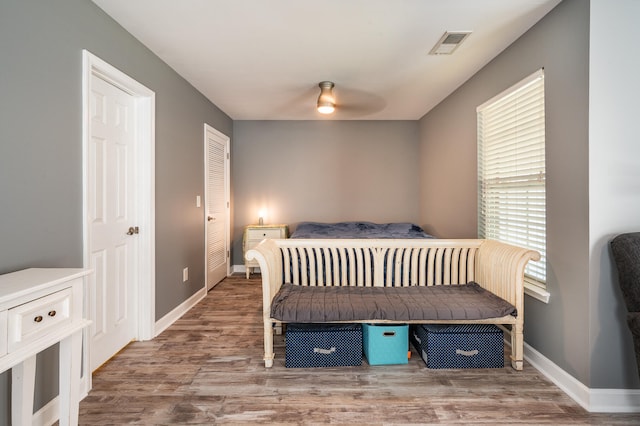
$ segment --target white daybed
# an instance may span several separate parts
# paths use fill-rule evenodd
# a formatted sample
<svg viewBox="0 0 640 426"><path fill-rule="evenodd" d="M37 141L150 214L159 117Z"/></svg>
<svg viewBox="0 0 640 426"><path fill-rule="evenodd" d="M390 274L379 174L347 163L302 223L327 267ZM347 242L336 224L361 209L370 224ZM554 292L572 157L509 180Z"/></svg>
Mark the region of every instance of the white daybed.
<svg viewBox="0 0 640 426"><path fill-rule="evenodd" d="M274 358L273 341L274 325L290 322L417 323L476 323L509 324L511 328L511 364L515 370L523 369L523 292L524 269L529 260L540 260L539 252L488 240L403 239L284 239L280 240L265 240L246 254L247 258L258 262L262 274L265 366L272 367ZM477 306L488 297L508 302L514 308L510 314L488 314ZM447 293L448 299L432 304L407 299L407 295L419 291L421 296L434 290ZM360 299L360 294L371 293L374 300L364 298L363 307L342 306L347 298ZM483 292L484 299L472 299L470 303L461 293L471 291L473 286ZM385 302L403 299L408 310L396 307L385 310ZM312 300L315 296L328 297L329 301Z"/></svg>

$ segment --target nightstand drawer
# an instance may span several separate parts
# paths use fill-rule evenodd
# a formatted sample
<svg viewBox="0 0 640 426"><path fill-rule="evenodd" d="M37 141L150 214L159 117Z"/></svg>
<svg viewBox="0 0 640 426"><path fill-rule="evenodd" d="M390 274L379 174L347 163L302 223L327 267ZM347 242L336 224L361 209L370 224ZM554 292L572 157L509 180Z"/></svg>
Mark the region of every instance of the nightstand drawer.
<svg viewBox="0 0 640 426"><path fill-rule="evenodd" d="M246 235L247 240L254 240L261 241L264 239L276 239L283 238L282 234L282 230L278 228L264 229L256 229L249 228L247 231L247 237Z"/></svg>
<svg viewBox="0 0 640 426"><path fill-rule="evenodd" d="M12 352L27 344L44 336L50 331L72 321L71 315L72 293L72 288L67 288L46 296L15 307L8 310L8 351Z"/></svg>

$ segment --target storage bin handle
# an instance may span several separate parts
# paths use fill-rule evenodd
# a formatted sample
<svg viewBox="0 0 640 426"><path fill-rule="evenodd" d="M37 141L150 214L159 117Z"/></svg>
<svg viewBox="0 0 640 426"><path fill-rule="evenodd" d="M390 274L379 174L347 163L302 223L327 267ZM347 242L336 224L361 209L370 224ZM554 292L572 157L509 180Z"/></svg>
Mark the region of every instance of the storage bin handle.
<svg viewBox="0 0 640 426"><path fill-rule="evenodd" d="M389 337L395 336L396 332L394 331L384 331L382 336Z"/></svg>
<svg viewBox="0 0 640 426"><path fill-rule="evenodd" d="M460 349L456 349L456 354L459 355L468 356L468 357L477 355L480 352L477 350L465 351Z"/></svg>
<svg viewBox="0 0 640 426"><path fill-rule="evenodd" d="M328 355L332 353L336 352L336 347L331 347L330 349L316 348L318 347L314 348L314 353L325 354L323 355Z"/></svg>

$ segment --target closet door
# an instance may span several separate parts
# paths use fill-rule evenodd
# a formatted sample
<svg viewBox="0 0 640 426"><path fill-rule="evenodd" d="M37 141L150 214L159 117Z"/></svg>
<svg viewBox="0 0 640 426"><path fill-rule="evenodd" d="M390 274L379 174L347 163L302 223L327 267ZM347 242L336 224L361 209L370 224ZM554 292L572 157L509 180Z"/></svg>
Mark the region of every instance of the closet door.
<svg viewBox="0 0 640 426"><path fill-rule="evenodd" d="M206 275L207 289L211 288L228 275L229 257L229 225L230 221L229 180L229 138L211 127L205 124L205 153L206 217L206 262L207 268Z"/></svg>

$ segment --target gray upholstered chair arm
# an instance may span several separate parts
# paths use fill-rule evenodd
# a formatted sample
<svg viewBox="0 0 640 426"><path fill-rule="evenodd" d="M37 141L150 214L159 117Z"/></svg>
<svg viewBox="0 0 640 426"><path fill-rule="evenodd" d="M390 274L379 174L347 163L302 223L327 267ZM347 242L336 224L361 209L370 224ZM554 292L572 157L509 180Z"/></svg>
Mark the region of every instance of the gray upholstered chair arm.
<svg viewBox="0 0 640 426"><path fill-rule="evenodd" d="M628 312L640 312L640 232L622 234L614 238L611 243L611 247L613 255L617 268L619 276L619 283L627 308Z"/></svg>

